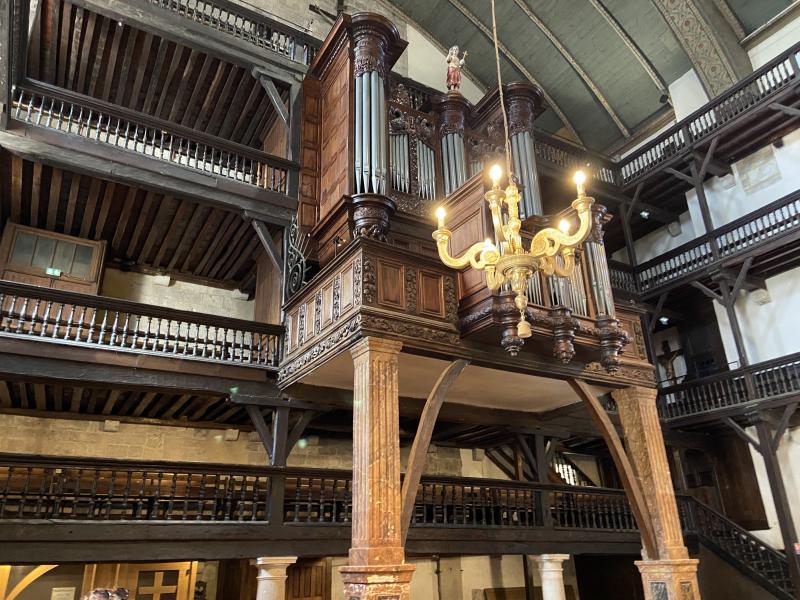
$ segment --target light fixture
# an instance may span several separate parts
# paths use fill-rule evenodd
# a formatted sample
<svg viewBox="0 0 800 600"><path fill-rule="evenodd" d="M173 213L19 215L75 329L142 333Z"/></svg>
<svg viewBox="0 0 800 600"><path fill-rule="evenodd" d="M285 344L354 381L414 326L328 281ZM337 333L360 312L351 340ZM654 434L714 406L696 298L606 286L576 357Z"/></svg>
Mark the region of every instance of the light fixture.
<svg viewBox="0 0 800 600"><path fill-rule="evenodd" d="M646 220L649 219L650 215L650 211L646 210L643 210L639 212L641 218Z"/></svg>
<svg viewBox="0 0 800 600"><path fill-rule="evenodd" d="M659 322L663 325L665 326L669 324L670 321L668 317L664 316L663 316L659 318Z"/></svg>
<svg viewBox="0 0 800 600"><path fill-rule="evenodd" d="M579 223L576 231L570 235L572 225L569 218L562 219L557 228L547 227L534 234L527 249L520 233L522 223L519 212L520 194L512 176L508 118L506 113L499 57L495 9L495 0L491 0L492 28L500 105L504 125L505 155L508 184L505 190L499 188L504 169L498 164L493 165L488 172L493 186L484 196L491 212L495 242L490 239L475 243L460 256L454 257L449 254L448 246L452 232L445 227L445 210L440 206L436 211L438 227L433 234L440 258L445 265L459 270L468 266L485 272L487 288L494 291L507 283L515 295L514 303L520 314L517 330L517 337L526 338L532 335L531 325L526 319L528 281L538 272L550 276L568 277L574 272L576 252L591 232L593 199L585 194L586 175L581 171L575 173L573 180L577 187L577 198L571 203Z"/></svg>
<svg viewBox="0 0 800 600"><path fill-rule="evenodd" d="M517 326L517 335L521 338L531 337L531 325L525 320L525 310L528 304L526 292L529 280L537 271L549 276L569 277L572 273L575 265L575 252L586 239L591 231L593 198L586 196L584 187L585 175L580 171L575 174L574 181L577 187L577 197L571 205L577 216L579 224L576 231L570 235L571 226L569 220L563 218L558 228L549 227L536 232L527 249L520 234L521 222L519 212L520 194L512 178L504 191L498 185L503 170L496 164L489 171L494 187L484 195L491 213L495 237L500 249L489 239L474 244L459 257L449 255L448 244L453 233L445 227L445 210L441 206L435 211L439 227L433 234L440 258L445 265L458 269L470 266L485 273L487 287L493 291L508 282L515 295L515 306L520 312L520 320Z"/></svg>

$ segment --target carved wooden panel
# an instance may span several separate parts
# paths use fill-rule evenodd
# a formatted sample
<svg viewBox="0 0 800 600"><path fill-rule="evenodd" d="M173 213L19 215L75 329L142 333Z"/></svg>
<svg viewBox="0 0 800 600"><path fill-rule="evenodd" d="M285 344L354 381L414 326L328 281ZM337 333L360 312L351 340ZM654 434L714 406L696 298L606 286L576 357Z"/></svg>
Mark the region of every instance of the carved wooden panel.
<svg viewBox="0 0 800 600"><path fill-rule="evenodd" d="M303 85L303 118L301 130L300 168L299 179L299 204L298 217L300 225L307 228L313 227L317 221L317 212L319 193L320 167L319 163L320 143L320 106L319 81L312 78L305 78Z"/></svg>
<svg viewBox="0 0 800 600"><path fill-rule="evenodd" d="M405 270L402 264L390 260L379 259L377 262L377 280L378 302L379 305L395 309L405 309Z"/></svg>
<svg viewBox="0 0 800 600"><path fill-rule="evenodd" d="M320 219L324 218L338 203L342 197L350 192L350 146L349 142L350 132L350 95L352 84L352 79L348 63L348 52L340 52L328 72L326 79L322 82L321 97L322 124L321 129L321 170Z"/></svg>
<svg viewBox="0 0 800 600"><path fill-rule="evenodd" d="M647 361L647 355L646 344L641 324L641 320L638 314L633 314L622 311L618 309L617 316L623 329L627 331L631 338L630 343L626 346L624 355L626 358Z"/></svg>
<svg viewBox="0 0 800 600"><path fill-rule="evenodd" d="M418 300L417 305L419 313L425 315L443 318L445 317L445 299L444 276L440 273L424 270L420 270L418 276Z"/></svg>

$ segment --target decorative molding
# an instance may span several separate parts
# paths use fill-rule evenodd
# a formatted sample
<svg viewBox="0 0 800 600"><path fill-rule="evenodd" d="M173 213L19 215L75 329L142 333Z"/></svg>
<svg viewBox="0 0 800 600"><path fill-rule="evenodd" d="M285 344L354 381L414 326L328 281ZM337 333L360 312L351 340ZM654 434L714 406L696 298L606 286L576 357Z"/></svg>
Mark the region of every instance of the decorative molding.
<svg viewBox="0 0 800 600"><path fill-rule="evenodd" d="M459 346L463 343L458 333L453 333L432 328L429 326L368 315L365 315L362 319L362 329L392 334L413 339L420 339L431 342L441 343L453 346Z"/></svg>
<svg viewBox="0 0 800 600"><path fill-rule="evenodd" d="M410 266L405 266L404 271L406 302L406 307L408 312L413 314L417 313L417 296L418 292L417 279L417 273L416 269Z"/></svg>
<svg viewBox="0 0 800 600"><path fill-rule="evenodd" d="M729 59L725 55L713 30L698 9L693 0L653 0L654 4L667 22L688 55L709 95L713 98L725 91L739 79Z"/></svg>
<svg viewBox="0 0 800 600"><path fill-rule="evenodd" d="M375 265L371 257L362 254L361 266L363 270L361 281L363 288L363 302L370 304L375 304L377 297L377 285Z"/></svg>
<svg viewBox="0 0 800 600"><path fill-rule="evenodd" d="M278 383L281 384L309 365L331 355L360 329L362 317L357 314L334 332L312 346L298 357L285 363L278 372Z"/></svg>

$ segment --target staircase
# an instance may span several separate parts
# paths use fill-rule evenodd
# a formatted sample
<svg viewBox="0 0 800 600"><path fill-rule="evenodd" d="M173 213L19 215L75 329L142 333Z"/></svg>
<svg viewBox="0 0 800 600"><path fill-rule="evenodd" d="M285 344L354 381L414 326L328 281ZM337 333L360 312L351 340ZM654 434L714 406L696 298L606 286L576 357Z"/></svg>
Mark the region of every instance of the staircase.
<svg viewBox="0 0 800 600"><path fill-rule="evenodd" d="M748 577L777 598L784 600L795 600L786 557L784 553L773 548L723 515L692 496L678 496L678 504L684 535L694 537L744 575ZM572 460L569 454L555 450L550 461L548 476L551 482L582 488L599 487ZM512 478L512 449L496 448L487 450L487 457ZM523 476L530 479L532 474L526 463L523 469Z"/></svg>
<svg viewBox="0 0 800 600"><path fill-rule="evenodd" d="M692 497L682 496L678 500L685 535L694 535L710 549L742 573L750 578L779 599L791 600L795 599L788 569L788 564L785 554L767 545L750 533L710 507Z"/></svg>

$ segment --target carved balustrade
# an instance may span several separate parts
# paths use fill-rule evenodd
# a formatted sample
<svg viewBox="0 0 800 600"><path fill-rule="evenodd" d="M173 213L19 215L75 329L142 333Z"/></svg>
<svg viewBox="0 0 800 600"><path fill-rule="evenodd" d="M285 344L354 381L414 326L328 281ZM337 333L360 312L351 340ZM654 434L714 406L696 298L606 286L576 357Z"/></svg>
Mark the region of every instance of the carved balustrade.
<svg viewBox="0 0 800 600"><path fill-rule="evenodd" d="M231 318L142 304L118 299L84 294L5 281L0 283L0 337L92 348L235 365L275 369L280 361L283 327Z"/></svg>

